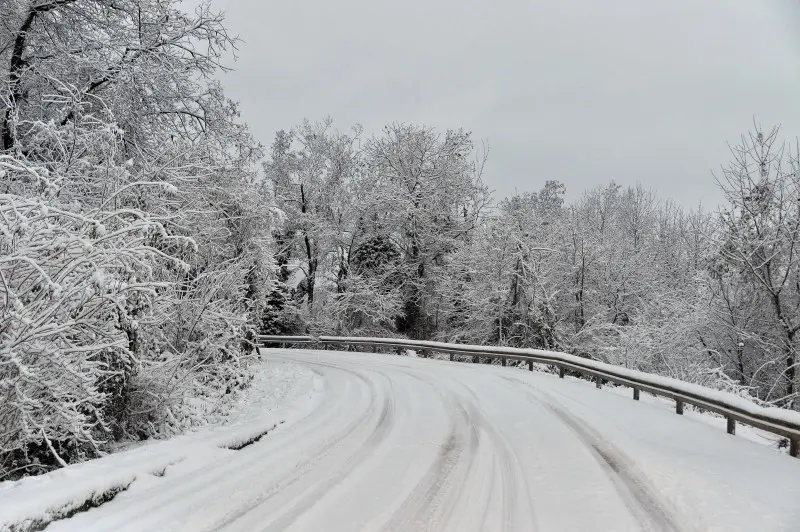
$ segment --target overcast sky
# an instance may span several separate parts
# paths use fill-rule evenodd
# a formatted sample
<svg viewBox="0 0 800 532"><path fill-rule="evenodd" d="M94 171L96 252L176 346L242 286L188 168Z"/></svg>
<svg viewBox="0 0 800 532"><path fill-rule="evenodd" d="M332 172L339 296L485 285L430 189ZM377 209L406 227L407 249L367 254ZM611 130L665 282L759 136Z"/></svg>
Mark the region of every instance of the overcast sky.
<svg viewBox="0 0 800 532"><path fill-rule="evenodd" d="M721 199L710 173L727 160L727 143L749 128L754 116L766 126L782 122L784 136L800 136L800 9L798 0L312 0L295 1L215 0L213 6L226 11L229 30L243 39L233 71L221 78L230 97L241 102L243 116L261 142L269 146L276 130L330 115L340 130L360 122L369 134L394 121L418 122L441 129L463 127L491 146L485 180L499 198L515 191L537 190L548 178L565 182L570 198L612 179L624 185L640 182L687 206L715 206Z"/></svg>

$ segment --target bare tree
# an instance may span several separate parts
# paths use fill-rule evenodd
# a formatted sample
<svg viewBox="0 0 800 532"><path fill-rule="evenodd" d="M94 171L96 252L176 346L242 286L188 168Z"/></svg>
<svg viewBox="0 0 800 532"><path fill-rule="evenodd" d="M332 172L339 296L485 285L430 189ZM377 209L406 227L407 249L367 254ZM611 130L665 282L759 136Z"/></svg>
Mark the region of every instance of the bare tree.
<svg viewBox="0 0 800 532"><path fill-rule="evenodd" d="M756 293L761 293L768 304L768 326L771 334L777 335L783 358L783 367L776 379L784 383L783 397L788 404L793 403L796 391L797 335L800 330L800 235L800 166L798 160L798 150L779 141L779 127L765 132L757 124L754 131L742 137L738 145L731 147L732 162L723 169L718 181L730 205L720 213L722 228L720 252L743 281L751 283Z"/></svg>

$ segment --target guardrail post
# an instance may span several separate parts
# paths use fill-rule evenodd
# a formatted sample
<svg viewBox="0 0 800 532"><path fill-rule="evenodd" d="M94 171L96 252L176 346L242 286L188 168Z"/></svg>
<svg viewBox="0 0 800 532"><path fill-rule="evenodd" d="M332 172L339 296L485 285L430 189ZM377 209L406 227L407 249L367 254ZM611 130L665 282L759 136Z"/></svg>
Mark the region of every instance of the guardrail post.
<svg viewBox="0 0 800 532"><path fill-rule="evenodd" d="M602 387L602 378L598 376L596 379L596 388L598 388L598 389Z"/></svg>
<svg viewBox="0 0 800 532"><path fill-rule="evenodd" d="M564 366L560 366L558 367L559 373L559 378L563 379L565 376L565 368Z"/></svg>
<svg viewBox="0 0 800 532"><path fill-rule="evenodd" d="M735 419L731 417L727 417L727 433L733 435L735 435L736 423Z"/></svg>
<svg viewBox="0 0 800 532"><path fill-rule="evenodd" d="M676 399L676 414L681 415L683 415L684 408L684 404L682 400L678 399Z"/></svg>
<svg viewBox="0 0 800 532"><path fill-rule="evenodd" d="M451 351L451 353L449 353L449 361L454 361L454 355Z"/></svg>
<svg viewBox="0 0 800 532"><path fill-rule="evenodd" d="M504 355L502 358L501 356L501 365L505 367L506 365L507 367L507 359Z"/></svg>
<svg viewBox="0 0 800 532"><path fill-rule="evenodd" d="M798 457L800 454L800 439L794 438L790 438L790 443L789 452L790 456L794 457Z"/></svg>
<svg viewBox="0 0 800 532"><path fill-rule="evenodd" d="M528 369L529 371L533 371L533 361L528 360Z"/></svg>
<svg viewBox="0 0 800 532"><path fill-rule="evenodd" d="M633 399L637 401L640 400L640 391L639 389L634 387L633 390Z"/></svg>
<svg viewBox="0 0 800 532"><path fill-rule="evenodd" d="M477 355L473 355L472 359L472 363L478 363L479 361L478 357Z"/></svg>

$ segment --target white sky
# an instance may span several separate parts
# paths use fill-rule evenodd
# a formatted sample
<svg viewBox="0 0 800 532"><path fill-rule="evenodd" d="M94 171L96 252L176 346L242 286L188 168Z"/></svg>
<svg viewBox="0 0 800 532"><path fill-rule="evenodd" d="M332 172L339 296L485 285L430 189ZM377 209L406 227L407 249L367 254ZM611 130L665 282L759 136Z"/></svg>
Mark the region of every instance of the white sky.
<svg viewBox="0 0 800 532"><path fill-rule="evenodd" d="M243 39L234 71L221 77L229 96L241 102L243 115L261 142L269 146L276 130L290 128L306 118L316 120L331 115L340 130L361 122L369 134L394 121L414 121L442 129L463 127L491 146L485 181L500 197L518 191L538 189L549 178L565 182L569 198L613 178L624 185L640 182L688 206L714 206L721 198L710 173L727 160L727 141L735 141L757 118L765 127L780 122L787 137L800 136L800 2L793 0L408 0L316 0L272 2L253 0L214 0L212 5L227 12L227 27Z"/></svg>

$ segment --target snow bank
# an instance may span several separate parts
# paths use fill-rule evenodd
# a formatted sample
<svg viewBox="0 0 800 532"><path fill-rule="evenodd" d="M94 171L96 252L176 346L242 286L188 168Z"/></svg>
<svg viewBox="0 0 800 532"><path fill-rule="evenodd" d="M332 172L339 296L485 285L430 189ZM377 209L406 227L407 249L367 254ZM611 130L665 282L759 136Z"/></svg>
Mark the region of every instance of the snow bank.
<svg viewBox="0 0 800 532"><path fill-rule="evenodd" d="M127 488L138 478L149 476L162 476L170 466L181 462L181 468L201 468L208 460L255 441L284 424L305 416L320 399L322 388L320 378L306 368L293 364L272 362L258 368L251 386L219 426L206 428L165 441L154 441L101 458L74 465L39 476L13 481L0 482L0 531L16 532L43 528L48 523L101 504Z"/></svg>

